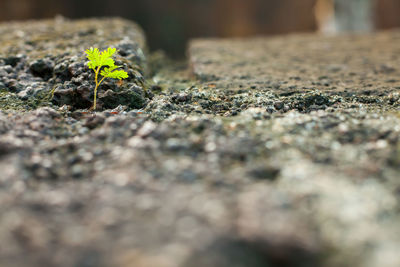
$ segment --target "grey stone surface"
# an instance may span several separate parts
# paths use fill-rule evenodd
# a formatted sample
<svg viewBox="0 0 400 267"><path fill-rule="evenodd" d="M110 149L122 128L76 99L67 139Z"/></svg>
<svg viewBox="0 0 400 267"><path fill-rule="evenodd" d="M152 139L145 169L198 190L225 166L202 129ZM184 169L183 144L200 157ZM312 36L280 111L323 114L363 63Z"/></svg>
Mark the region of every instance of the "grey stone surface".
<svg viewBox="0 0 400 267"><path fill-rule="evenodd" d="M285 37L242 39L226 39L216 40L208 39L191 41L188 52L190 63L195 76L201 80L213 82L225 88L250 88L252 85L262 89L274 89L279 92L286 93L301 91L308 89L318 90L326 92L358 94L364 91L370 91L370 94L386 94L390 92L398 92L400 86L398 62L398 47L400 43L400 31L373 34L355 35L345 35L334 37L319 36L315 34L290 35Z"/></svg>
<svg viewBox="0 0 400 267"><path fill-rule="evenodd" d="M143 107L121 105L94 112L71 105L60 106L50 98L35 98L35 92L63 84L70 78L64 70L71 68L71 83L83 83L88 79L81 48L62 47L71 54L53 65L53 72L60 80L28 74L31 60L42 67L41 57L21 46L19 55L1 54L0 77L5 83L0 95L0 266L15 267L55 266L60 267L194 267L323 266L396 267L400 265L398 254L400 243L399 209L400 131L397 48L400 34L396 31L363 36L325 37L314 35L299 35L266 39L193 41L190 47L189 68L184 64L170 61L160 54L147 54L149 71L143 83L136 76L128 87L143 99ZM112 20L127 31L113 33L113 28L102 27L110 20L94 20L89 23L97 34L85 41L83 33L82 49L95 39L108 45L118 42L136 26L126 21ZM32 36L40 36L43 27L57 22L42 22L2 25L0 29L24 29ZM132 69L144 71L135 57L129 58L131 46L120 45L121 56ZM13 51L7 38L2 37L2 51ZM49 41L45 53L60 55ZM80 88L81 94L88 94L88 89ZM86 25L79 21L68 25Z"/></svg>

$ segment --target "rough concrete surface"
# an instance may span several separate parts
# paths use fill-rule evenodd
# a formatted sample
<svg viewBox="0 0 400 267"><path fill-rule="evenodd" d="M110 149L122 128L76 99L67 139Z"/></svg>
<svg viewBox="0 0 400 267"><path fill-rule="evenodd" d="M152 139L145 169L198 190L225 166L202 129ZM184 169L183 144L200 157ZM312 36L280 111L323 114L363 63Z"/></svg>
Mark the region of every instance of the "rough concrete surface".
<svg viewBox="0 0 400 267"><path fill-rule="evenodd" d="M118 19L72 21L56 19L48 21L0 24L0 224L0 267L62 266L87 267L195 267L324 266L400 267L398 253L400 242L399 210L400 170L400 97L399 62L400 32L395 31L358 36L325 37L316 35L294 35L270 38L193 40L188 48L188 63L170 61L161 53L146 53L143 33L134 23ZM100 108L95 112L89 110L93 96L93 76L87 67L83 51L91 46L119 48L117 59L130 76L122 85L112 80L99 89Z"/></svg>

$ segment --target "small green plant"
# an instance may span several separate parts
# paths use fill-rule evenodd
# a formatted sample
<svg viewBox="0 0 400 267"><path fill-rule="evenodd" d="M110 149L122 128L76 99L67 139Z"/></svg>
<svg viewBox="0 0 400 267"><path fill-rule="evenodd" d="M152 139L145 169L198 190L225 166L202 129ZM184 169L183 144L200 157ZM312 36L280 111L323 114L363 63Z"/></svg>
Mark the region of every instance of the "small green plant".
<svg viewBox="0 0 400 267"><path fill-rule="evenodd" d="M86 50L85 52L89 61L87 64L89 68L93 70L95 74L95 84L94 95L93 110L96 110L96 100L97 92L98 88L105 78L122 79L128 78L128 73L122 70L116 70L122 66L117 66L112 58L113 54L116 52L116 48L109 48L101 52L96 48L91 47L91 48ZM99 81L99 73L102 77Z"/></svg>

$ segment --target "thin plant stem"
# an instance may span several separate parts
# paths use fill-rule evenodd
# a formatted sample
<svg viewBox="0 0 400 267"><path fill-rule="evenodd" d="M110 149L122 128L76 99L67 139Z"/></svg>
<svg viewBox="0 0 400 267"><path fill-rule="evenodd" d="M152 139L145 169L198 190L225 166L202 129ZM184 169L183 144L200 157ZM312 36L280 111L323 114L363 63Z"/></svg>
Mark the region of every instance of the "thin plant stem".
<svg viewBox="0 0 400 267"><path fill-rule="evenodd" d="M97 94L97 90L100 85L106 77L103 77L100 81L99 83L98 80L98 76L100 69L100 67L98 67L95 73L95 81L96 85L94 91L94 97L93 110L96 110L96 104Z"/></svg>
<svg viewBox="0 0 400 267"><path fill-rule="evenodd" d="M100 69L100 65L95 71L95 83L96 85L94 91L94 97L93 110L96 110L96 102L97 90L99 85L98 80L98 74Z"/></svg>
<svg viewBox="0 0 400 267"><path fill-rule="evenodd" d="M96 110L96 98L98 85L97 83L94 91L94 99L93 110Z"/></svg>

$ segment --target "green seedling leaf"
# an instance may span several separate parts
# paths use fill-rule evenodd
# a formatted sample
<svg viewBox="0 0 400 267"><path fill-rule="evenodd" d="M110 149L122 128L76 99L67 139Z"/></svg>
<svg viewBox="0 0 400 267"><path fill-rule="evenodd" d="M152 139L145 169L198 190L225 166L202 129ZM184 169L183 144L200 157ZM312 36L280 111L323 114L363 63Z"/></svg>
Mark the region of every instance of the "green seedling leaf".
<svg viewBox="0 0 400 267"><path fill-rule="evenodd" d="M107 66L111 66L110 67L115 65L114 60L110 57L116 52L116 48L108 48L108 49L101 52L100 52L98 48L93 48L93 47L85 51L89 60L88 65L89 68L94 70L99 67Z"/></svg>
<svg viewBox="0 0 400 267"><path fill-rule="evenodd" d="M103 69L100 74L105 77L110 78L119 79L119 80L123 79L128 78L128 73L122 70L114 70L116 69L120 67L121 66L111 66L113 67L105 68L104 67L104 71Z"/></svg>

